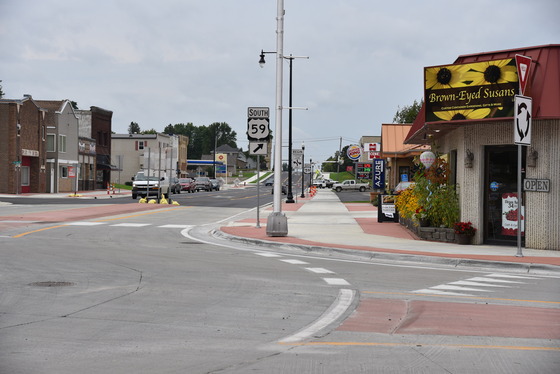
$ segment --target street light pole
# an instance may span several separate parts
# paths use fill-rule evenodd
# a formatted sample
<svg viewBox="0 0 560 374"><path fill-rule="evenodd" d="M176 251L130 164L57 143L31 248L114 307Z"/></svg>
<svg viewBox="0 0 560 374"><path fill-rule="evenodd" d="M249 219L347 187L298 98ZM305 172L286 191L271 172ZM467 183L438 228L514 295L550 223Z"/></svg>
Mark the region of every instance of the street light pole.
<svg viewBox="0 0 560 374"><path fill-rule="evenodd" d="M292 68L293 58L290 54L289 63L289 128L288 161L288 187L286 203L295 203L293 198L292 187Z"/></svg>
<svg viewBox="0 0 560 374"><path fill-rule="evenodd" d="M305 158L304 154L305 146L303 142L302 145L302 166L301 171L302 175L301 180L302 187L301 198L305 198L304 190L305 180L305 171L304 173L305 167Z"/></svg>
<svg viewBox="0 0 560 374"><path fill-rule="evenodd" d="M283 0L277 0L277 24L276 73L276 103L275 114L276 114L274 139L276 151L274 157L274 182L273 189L274 193L273 206L273 211L268 217L266 231L267 235L272 237L287 236L288 232L287 217L282 213L281 206L281 195L282 151L282 92L283 70L283 59L284 11Z"/></svg>

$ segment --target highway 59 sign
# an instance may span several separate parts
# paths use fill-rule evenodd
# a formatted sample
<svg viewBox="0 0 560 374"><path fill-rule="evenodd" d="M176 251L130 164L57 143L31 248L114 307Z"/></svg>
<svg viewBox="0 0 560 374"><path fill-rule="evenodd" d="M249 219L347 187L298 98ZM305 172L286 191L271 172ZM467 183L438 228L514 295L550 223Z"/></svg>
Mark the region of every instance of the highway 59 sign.
<svg viewBox="0 0 560 374"><path fill-rule="evenodd" d="M259 141L268 140L270 135L269 120L269 107L248 107L248 123L247 136L250 141Z"/></svg>

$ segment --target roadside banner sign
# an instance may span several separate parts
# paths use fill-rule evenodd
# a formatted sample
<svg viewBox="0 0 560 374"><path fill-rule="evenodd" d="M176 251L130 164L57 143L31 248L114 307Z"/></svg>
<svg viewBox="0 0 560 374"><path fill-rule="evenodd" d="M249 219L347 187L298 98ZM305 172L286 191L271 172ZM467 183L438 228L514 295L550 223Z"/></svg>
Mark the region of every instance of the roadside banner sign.
<svg viewBox="0 0 560 374"><path fill-rule="evenodd" d="M372 163L373 163L373 172L372 170L373 178L373 189L382 190L385 188L385 178L384 159L374 159Z"/></svg>

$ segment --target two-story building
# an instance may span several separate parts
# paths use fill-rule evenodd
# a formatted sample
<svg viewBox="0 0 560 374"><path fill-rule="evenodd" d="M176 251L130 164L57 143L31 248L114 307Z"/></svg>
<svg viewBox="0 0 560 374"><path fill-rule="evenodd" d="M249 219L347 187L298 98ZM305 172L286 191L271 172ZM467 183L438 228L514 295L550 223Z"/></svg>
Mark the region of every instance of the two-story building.
<svg viewBox="0 0 560 374"><path fill-rule="evenodd" d="M0 99L0 130L3 135L0 138L0 193L10 193L14 194L34 192L46 192L46 128L45 119L47 111L39 106L30 95L25 95L23 99Z"/></svg>
<svg viewBox="0 0 560 374"><path fill-rule="evenodd" d="M121 183L128 181L135 176L138 171L143 170L152 175L160 175L166 177L175 177L178 175L186 175L186 150L188 143L188 137L173 135L161 134L112 134L111 138L112 146L112 159L115 165L120 165L120 170L112 170L111 182L119 182L119 177ZM178 155L184 154L184 159L179 160Z"/></svg>
<svg viewBox="0 0 560 374"><path fill-rule="evenodd" d="M37 100L36 103L42 108L46 109L45 121L47 134L47 139L46 154L47 160L46 175L47 181L46 185L47 189L46 192L53 193L78 191L78 185L79 164L78 159L78 119L69 100L55 101L51 101Z"/></svg>

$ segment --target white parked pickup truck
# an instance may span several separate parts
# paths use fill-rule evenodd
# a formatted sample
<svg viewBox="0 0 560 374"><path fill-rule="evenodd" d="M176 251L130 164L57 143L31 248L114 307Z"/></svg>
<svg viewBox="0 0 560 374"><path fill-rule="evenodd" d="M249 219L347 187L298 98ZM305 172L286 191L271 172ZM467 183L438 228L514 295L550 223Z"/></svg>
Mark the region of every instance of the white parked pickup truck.
<svg viewBox="0 0 560 374"><path fill-rule="evenodd" d="M146 176L144 172L140 171L132 178L133 182L132 195L132 199L136 199L139 195L140 197L157 196L164 196L166 199L169 198L170 186L168 181L164 178L159 179L155 176Z"/></svg>
<svg viewBox="0 0 560 374"><path fill-rule="evenodd" d="M332 188L337 192L340 192L344 190L358 190L361 192L371 188L369 184L367 183L358 183L357 181L353 180L346 180L340 183L335 183Z"/></svg>

